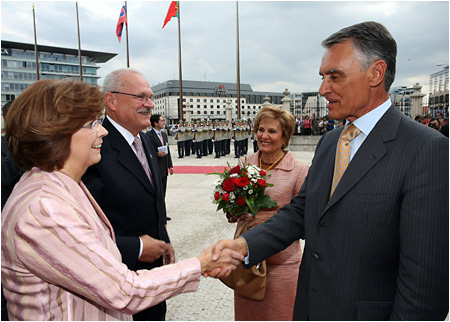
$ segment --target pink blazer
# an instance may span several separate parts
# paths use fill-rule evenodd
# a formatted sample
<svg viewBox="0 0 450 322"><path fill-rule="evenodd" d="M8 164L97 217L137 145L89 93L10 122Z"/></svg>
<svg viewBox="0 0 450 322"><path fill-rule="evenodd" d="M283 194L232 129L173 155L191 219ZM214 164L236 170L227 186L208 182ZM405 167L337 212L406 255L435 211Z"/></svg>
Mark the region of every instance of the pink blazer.
<svg viewBox="0 0 450 322"><path fill-rule="evenodd" d="M277 202L277 207L270 210L260 210L253 221L249 226L253 227L266 221L275 214L285 205L289 203L291 198L297 195L307 175L309 167L305 164L296 159L292 153L288 151L283 159L275 168L268 171L269 176L266 181L275 185L267 188L264 192ZM292 244L289 248L269 258L268 264L285 264L301 261L302 253L299 240ZM248 162L259 167L259 153L255 153L247 157ZM238 222L238 225L243 224Z"/></svg>
<svg viewBox="0 0 450 322"><path fill-rule="evenodd" d="M121 261L121 256L115 243L113 230L108 220L83 183L78 184L68 176L58 171L48 173L36 168L24 174L8 200L2 213L2 231L1 250L2 281L5 296L8 302L8 311L10 320L131 320L134 313L181 293L197 290L201 275L199 261L195 258L182 261L176 264L151 270L131 271Z"/></svg>

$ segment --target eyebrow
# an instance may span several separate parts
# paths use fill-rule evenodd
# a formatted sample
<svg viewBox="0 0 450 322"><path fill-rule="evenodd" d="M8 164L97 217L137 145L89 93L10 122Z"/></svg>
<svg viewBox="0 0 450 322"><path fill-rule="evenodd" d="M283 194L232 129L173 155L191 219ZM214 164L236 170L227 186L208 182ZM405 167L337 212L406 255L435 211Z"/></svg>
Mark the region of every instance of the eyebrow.
<svg viewBox="0 0 450 322"><path fill-rule="evenodd" d="M336 68L332 68L328 70L325 73L325 75L334 74L336 73L337 74L343 75L344 73L343 71ZM319 75L323 75L320 71L319 74Z"/></svg>

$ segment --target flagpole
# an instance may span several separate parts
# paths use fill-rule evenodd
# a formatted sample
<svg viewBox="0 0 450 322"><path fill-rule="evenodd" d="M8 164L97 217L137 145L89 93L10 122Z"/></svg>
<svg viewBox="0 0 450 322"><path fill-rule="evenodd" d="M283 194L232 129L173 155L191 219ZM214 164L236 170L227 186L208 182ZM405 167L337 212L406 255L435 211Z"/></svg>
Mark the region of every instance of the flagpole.
<svg viewBox="0 0 450 322"><path fill-rule="evenodd" d="M179 57L179 81L180 101L180 121L184 120L183 119L183 96L182 77L182 68L181 49L181 33L180 22L181 18L180 11L180 2L178 2L178 27Z"/></svg>
<svg viewBox="0 0 450 322"><path fill-rule="evenodd" d="M130 66L129 55L129 50L128 33L128 16L127 1L125 1L125 4L126 20L125 26L126 30L126 39L127 57L127 68L131 67Z"/></svg>
<svg viewBox="0 0 450 322"><path fill-rule="evenodd" d="M237 25L237 30L236 34L237 48L236 58L237 62L237 96L238 120L242 119L241 118L241 111L240 90L240 67L239 46L239 18L238 1L236 1L236 15L237 21L236 19Z"/></svg>
<svg viewBox="0 0 450 322"><path fill-rule="evenodd" d="M33 17L34 33L34 37L35 43L34 48L35 52L36 64L37 80L40 80L39 67L38 53L37 46L37 39L36 28L35 15L35 11L34 2L32 7L33 9Z"/></svg>
<svg viewBox="0 0 450 322"><path fill-rule="evenodd" d="M80 81L83 81L82 64L81 48L80 33L79 18L78 7L78 3L76 0L76 6L77 20L78 38L78 47L79 61L80 77Z"/></svg>

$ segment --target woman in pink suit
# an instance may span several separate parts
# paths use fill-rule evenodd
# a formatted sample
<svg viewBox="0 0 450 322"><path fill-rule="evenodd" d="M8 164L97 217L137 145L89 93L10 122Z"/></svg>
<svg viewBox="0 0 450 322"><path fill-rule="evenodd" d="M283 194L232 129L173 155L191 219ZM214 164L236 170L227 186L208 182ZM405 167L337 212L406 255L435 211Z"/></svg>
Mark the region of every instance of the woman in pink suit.
<svg viewBox="0 0 450 322"><path fill-rule="evenodd" d="M82 182L81 177L89 166L100 161L100 147L107 132L102 126L102 116L104 105L103 95L95 85L67 80L58 81L42 80L33 84L14 101L6 117L6 133L12 158L22 168L27 170L16 185L2 212L1 275L10 320L131 320L133 314L175 295L197 290L201 274L213 269L209 259L210 250L205 250L197 257L152 270L130 271L121 260L121 256L115 243L114 232L108 220ZM231 253L219 260L230 269L243 257L234 259ZM161 248L165 248L165 243L161 242Z"/></svg>
<svg viewBox="0 0 450 322"><path fill-rule="evenodd" d="M257 139L259 151L247 158L248 162L262 168L270 175L266 181L275 185L266 189L266 193L277 202L277 208L260 210L255 217L246 218L248 220L253 218L248 227L253 227L266 221L277 212L280 208L289 203L290 199L297 194L306 176L309 167L296 159L290 151L285 150L295 130L296 123L294 117L288 112L275 107L263 107L256 117L254 129ZM265 296L263 301L255 301L244 298L235 292L235 320L288 320L292 319L297 283L298 272L302 254L300 242L296 241L289 247L283 251L267 259L267 276ZM238 221L238 226L245 224L245 220Z"/></svg>

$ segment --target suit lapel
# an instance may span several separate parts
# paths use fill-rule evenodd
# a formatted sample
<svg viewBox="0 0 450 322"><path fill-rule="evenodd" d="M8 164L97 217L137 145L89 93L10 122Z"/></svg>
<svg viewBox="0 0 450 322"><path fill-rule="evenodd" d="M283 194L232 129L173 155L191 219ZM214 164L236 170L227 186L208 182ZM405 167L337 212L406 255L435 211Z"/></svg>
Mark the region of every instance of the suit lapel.
<svg viewBox="0 0 450 322"><path fill-rule="evenodd" d="M118 154L118 161L126 170L131 172L152 194L156 193L149 180L142 166L137 157L133 151L131 147L125 139L115 127L111 124L107 118L106 118L103 124L103 126L107 129L109 133L104 139L110 141L112 149L116 150ZM149 165L151 163L149 159L148 161ZM152 174L153 172L153 168L151 168ZM145 135L141 135L141 139L142 137Z"/></svg>
<svg viewBox="0 0 450 322"><path fill-rule="evenodd" d="M89 191L83 183L79 184L86 195L92 206L99 217L109 229L111 238L115 242L116 240L114 231L112 226L110 222L102 210Z"/></svg>
<svg viewBox="0 0 450 322"><path fill-rule="evenodd" d="M322 214L326 213L329 209L347 193L365 176L372 167L376 164L385 156L386 152L385 142L393 140L397 134L398 128L402 115L398 110L391 106L375 126L356 153L344 174L334 193L328 202ZM330 180L330 184L332 179L333 173L331 173ZM334 157L333 162L332 168L334 168Z"/></svg>
<svg viewBox="0 0 450 322"><path fill-rule="evenodd" d="M152 139L153 143L157 146L156 147L162 146L161 143L161 142L157 134L154 130L153 128L150 132L151 136L152 136L153 140Z"/></svg>

